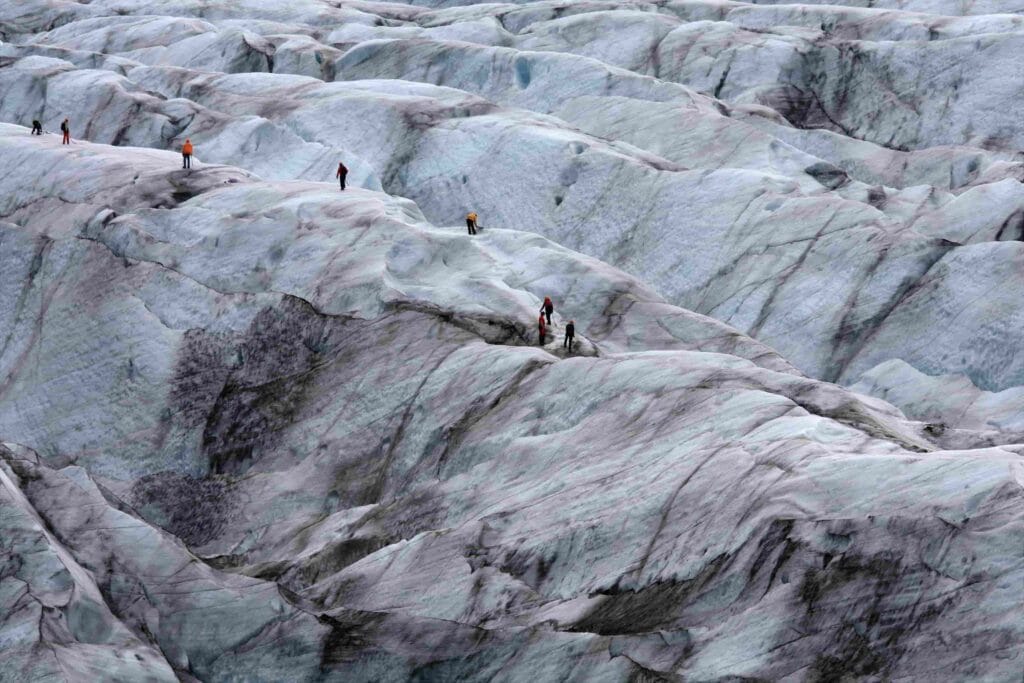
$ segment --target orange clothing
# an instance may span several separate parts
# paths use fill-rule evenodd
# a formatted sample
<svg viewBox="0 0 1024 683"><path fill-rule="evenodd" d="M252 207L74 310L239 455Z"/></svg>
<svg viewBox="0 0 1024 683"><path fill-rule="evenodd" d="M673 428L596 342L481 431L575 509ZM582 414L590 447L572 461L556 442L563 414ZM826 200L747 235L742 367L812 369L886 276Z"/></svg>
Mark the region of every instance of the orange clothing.
<svg viewBox="0 0 1024 683"><path fill-rule="evenodd" d="M472 221L474 222L474 224L477 219L477 214L474 212L472 212L467 215L467 219Z"/></svg>
<svg viewBox="0 0 1024 683"><path fill-rule="evenodd" d="M193 154L193 146L191 142L186 142L182 148L182 154L189 155Z"/></svg>

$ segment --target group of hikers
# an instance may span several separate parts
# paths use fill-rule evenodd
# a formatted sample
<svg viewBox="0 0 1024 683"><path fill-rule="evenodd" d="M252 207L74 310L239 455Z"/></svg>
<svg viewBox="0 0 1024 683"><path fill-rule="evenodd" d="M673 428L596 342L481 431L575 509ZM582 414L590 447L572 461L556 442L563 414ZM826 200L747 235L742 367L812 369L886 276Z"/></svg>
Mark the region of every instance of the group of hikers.
<svg viewBox="0 0 1024 683"><path fill-rule="evenodd" d="M550 297L545 297L540 310L540 315L538 321L540 346L546 345L547 327L551 325L551 318L554 308L552 301ZM570 353L572 352L575 330L575 320L570 320L565 329L565 336L563 342L563 348L567 348Z"/></svg>
<svg viewBox="0 0 1024 683"><path fill-rule="evenodd" d="M183 164L182 168L191 168L191 158L193 151L193 147L190 140L186 139L185 143L182 148ZM71 129L69 117L65 117L60 125L60 129L62 136L62 145L71 145L70 132ZM44 130L41 122L37 119L32 119L31 135L43 136Z"/></svg>
<svg viewBox="0 0 1024 683"><path fill-rule="evenodd" d="M546 344L547 330L548 326L551 326L551 316L554 309L552 301L549 296L545 298L540 311L538 322L539 342L542 347ZM567 348L570 353L572 352L575 330L575 320L570 320L565 329L565 337L563 343L563 348ZM469 235L474 235L478 234L478 227L477 223L478 217L477 213L471 211L466 217L466 223Z"/></svg>
<svg viewBox="0 0 1024 683"><path fill-rule="evenodd" d="M552 326L551 317L554 309L551 297L545 297L538 321L539 340L542 347L546 344L548 326ZM191 169L191 164L194 148L191 140L187 138L181 148L183 169ZM575 322L570 320L565 329L565 337L562 345L571 353L574 341L575 329ZM478 235L477 214L471 211L465 218L469 235ZM348 168L340 161L335 175L340 184L340 190L345 191ZM68 117L61 122L62 144L70 144L70 122ZM40 120L32 120L31 135L43 135L43 128Z"/></svg>
<svg viewBox="0 0 1024 683"><path fill-rule="evenodd" d="M70 145L70 123L69 118L65 118L62 122L60 128L62 135L62 145ZM31 134L40 136L44 133L41 122L38 120L33 120L32 125Z"/></svg>

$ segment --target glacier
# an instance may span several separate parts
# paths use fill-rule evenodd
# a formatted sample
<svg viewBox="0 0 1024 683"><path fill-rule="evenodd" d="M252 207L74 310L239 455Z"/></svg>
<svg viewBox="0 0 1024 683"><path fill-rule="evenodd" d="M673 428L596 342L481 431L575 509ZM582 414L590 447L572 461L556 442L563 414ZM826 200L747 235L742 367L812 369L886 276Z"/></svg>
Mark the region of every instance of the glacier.
<svg viewBox="0 0 1024 683"><path fill-rule="evenodd" d="M0 8L0 681L789 681L894 680L1019 681L1024 671L1024 143L1019 121L1024 1L846 0L787 2L724 0L409 0L184 0L23 0ZM538 343L537 311L548 295L556 304L547 343ZM186 137L197 146L192 170L181 168L179 150ZM351 170L343 193L333 176L339 160ZM562 346L567 321L576 322L576 348ZM466 234L467 212L480 214L480 235ZM54 132L69 117L71 145Z"/></svg>

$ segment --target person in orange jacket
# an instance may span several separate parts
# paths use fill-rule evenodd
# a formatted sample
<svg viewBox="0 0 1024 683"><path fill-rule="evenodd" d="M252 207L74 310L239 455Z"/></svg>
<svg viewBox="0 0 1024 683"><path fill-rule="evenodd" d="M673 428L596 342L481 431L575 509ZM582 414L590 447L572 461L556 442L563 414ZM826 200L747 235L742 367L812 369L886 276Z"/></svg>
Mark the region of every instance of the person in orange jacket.
<svg viewBox="0 0 1024 683"><path fill-rule="evenodd" d="M471 236L477 234L477 227L476 222L478 218L476 212L471 212L467 214L466 221L468 232Z"/></svg>
<svg viewBox="0 0 1024 683"><path fill-rule="evenodd" d="M540 310L542 314L546 314L548 324L551 325L551 316L553 312L553 304L550 297L545 297L542 306Z"/></svg>
<svg viewBox="0 0 1024 683"><path fill-rule="evenodd" d="M191 168L191 159L193 152L193 146L190 139L186 139L182 149L183 164L182 168Z"/></svg>
<svg viewBox="0 0 1024 683"><path fill-rule="evenodd" d="M60 128L62 132L62 144L70 144L70 126L69 119L65 118L61 124Z"/></svg>
<svg viewBox="0 0 1024 683"><path fill-rule="evenodd" d="M538 320L540 345L544 347L546 340L546 327L544 315L545 314L541 313Z"/></svg>
<svg viewBox="0 0 1024 683"><path fill-rule="evenodd" d="M343 191L346 187L346 179L348 171L347 167L341 162L339 162L338 168L335 176L339 179L340 183L340 189Z"/></svg>

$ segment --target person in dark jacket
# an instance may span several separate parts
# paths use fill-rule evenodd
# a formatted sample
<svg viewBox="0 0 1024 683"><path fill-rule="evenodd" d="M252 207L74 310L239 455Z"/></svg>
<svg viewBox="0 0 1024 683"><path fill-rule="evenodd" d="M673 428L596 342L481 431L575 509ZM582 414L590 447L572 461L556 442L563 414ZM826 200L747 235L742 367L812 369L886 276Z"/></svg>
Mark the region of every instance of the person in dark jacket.
<svg viewBox="0 0 1024 683"><path fill-rule="evenodd" d="M551 316L553 312L553 304L550 297L545 297L542 306L540 310L542 314L546 314L548 324L551 325Z"/></svg>
<svg viewBox="0 0 1024 683"><path fill-rule="evenodd" d="M340 189L343 191L346 187L346 180L348 171L347 167L342 163L344 162L340 162L335 176L339 179L340 185Z"/></svg>
<svg viewBox="0 0 1024 683"><path fill-rule="evenodd" d="M563 348L568 348L568 350L571 354L574 339L575 327L574 320L570 320L565 329L565 338L563 344Z"/></svg>
<svg viewBox="0 0 1024 683"><path fill-rule="evenodd" d="M61 124L60 128L62 132L62 144L70 144L70 126L69 119L65 118Z"/></svg>
<svg viewBox="0 0 1024 683"><path fill-rule="evenodd" d="M544 346L546 342L546 328L545 319L543 313L541 313L538 320L540 345Z"/></svg>
<svg viewBox="0 0 1024 683"><path fill-rule="evenodd" d="M32 120L32 129L31 134L36 135L43 135L43 130L41 122L37 120Z"/></svg>

